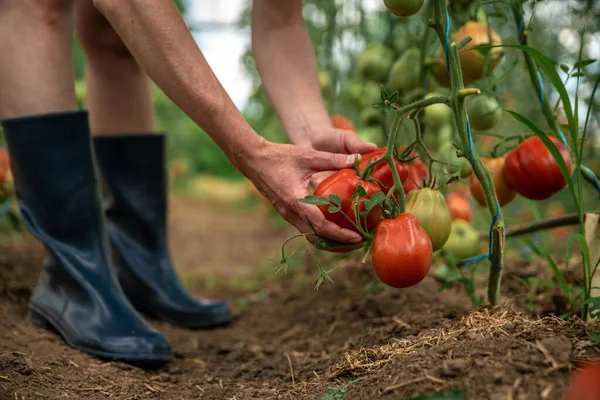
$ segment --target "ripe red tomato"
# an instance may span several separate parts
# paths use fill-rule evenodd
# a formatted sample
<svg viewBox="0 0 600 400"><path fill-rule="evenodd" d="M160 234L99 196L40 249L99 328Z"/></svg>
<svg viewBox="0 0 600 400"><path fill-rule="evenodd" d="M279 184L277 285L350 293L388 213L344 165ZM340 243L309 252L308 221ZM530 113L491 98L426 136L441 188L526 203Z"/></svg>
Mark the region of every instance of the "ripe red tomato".
<svg viewBox="0 0 600 400"><path fill-rule="evenodd" d="M424 163L420 161L416 161L411 164L408 164L408 177L403 185L405 194L407 194L411 191L419 188L419 186L423 184L423 180L427 180L429 177L429 170L428 166Z"/></svg>
<svg viewBox="0 0 600 400"><path fill-rule="evenodd" d="M353 124L349 119L344 116L340 115L334 115L332 118L332 123L335 128L339 129L355 131L355 128Z"/></svg>
<svg viewBox="0 0 600 400"><path fill-rule="evenodd" d="M452 220L461 219L467 222L471 221L472 214L469 202L466 198L456 193L450 193L446 199L446 203L451 216Z"/></svg>
<svg viewBox="0 0 600 400"><path fill-rule="evenodd" d="M490 158L482 157L481 159L483 163L492 174L492 178L496 193L500 206L503 206L513 201L517 194L509 185L504 173L505 167L506 156L503 156L495 158ZM485 194L482 186L475 174L470 176L470 190L472 195L478 202L481 206L485 206L487 202L485 198Z"/></svg>
<svg viewBox="0 0 600 400"><path fill-rule="evenodd" d="M383 186L382 190L386 195L394 184L392 171L386 161L376 165L371 174L370 177L379 181ZM384 147L362 156L359 166L360 172L363 173L367 165L371 161L375 161L381 158L386 153L386 148ZM403 185L409 175L408 166L398 160L395 160L396 169L398 170L399 177Z"/></svg>
<svg viewBox="0 0 600 400"><path fill-rule="evenodd" d="M372 251L372 260L375 273L382 282L389 286L396 288L406 288L417 284L423 280L430 270L433 252L431 240L415 216L409 213L402 213L393 219L385 219L381 221L376 230Z"/></svg>
<svg viewBox="0 0 600 400"><path fill-rule="evenodd" d="M7 179L10 169L10 162L8 154L3 148L0 148L0 184L6 183Z"/></svg>
<svg viewBox="0 0 600 400"><path fill-rule="evenodd" d="M515 149L510 152L506 158L506 164L504 170L504 174L510 187L522 196L529 199L536 200L544 200L551 197L566 186L566 182L557 163L550 152L543 143L539 137L535 136L524 141ZM572 169L572 160L568 150L556 137L549 137L557 147L565 162L570 175Z"/></svg>
<svg viewBox="0 0 600 400"><path fill-rule="evenodd" d="M596 361L595 363L589 364L584 366L573 374L570 384L563 398L565 400L595 400L600 399L600 362Z"/></svg>
<svg viewBox="0 0 600 400"><path fill-rule="evenodd" d="M332 193L342 198L341 211L347 215L354 223L358 224L358 220L353 207L352 196L359 185L362 185L367 193L365 198L369 198L374 194L381 191L379 185L374 182L362 180L353 169L342 169L321 182L314 192L315 196L327 197ZM349 220L340 212L330 213L327 205L318 206L329 221L333 222L341 227L355 231L358 231ZM367 215L366 225L369 232L373 231L376 228L382 217L380 207L374 207ZM359 202L359 216L365 209L365 202ZM365 227L364 219L360 218L361 227Z"/></svg>

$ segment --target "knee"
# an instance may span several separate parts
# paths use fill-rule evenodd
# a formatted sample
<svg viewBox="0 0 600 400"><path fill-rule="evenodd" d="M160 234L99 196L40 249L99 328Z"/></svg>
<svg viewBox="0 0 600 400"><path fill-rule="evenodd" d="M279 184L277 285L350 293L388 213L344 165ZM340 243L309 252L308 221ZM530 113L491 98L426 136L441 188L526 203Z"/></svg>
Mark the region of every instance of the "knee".
<svg viewBox="0 0 600 400"><path fill-rule="evenodd" d="M95 59L104 60L112 62L119 61L124 61L129 62L135 60L118 34L104 16L97 11L82 16L78 15L76 19L76 33L84 51L92 63Z"/></svg>

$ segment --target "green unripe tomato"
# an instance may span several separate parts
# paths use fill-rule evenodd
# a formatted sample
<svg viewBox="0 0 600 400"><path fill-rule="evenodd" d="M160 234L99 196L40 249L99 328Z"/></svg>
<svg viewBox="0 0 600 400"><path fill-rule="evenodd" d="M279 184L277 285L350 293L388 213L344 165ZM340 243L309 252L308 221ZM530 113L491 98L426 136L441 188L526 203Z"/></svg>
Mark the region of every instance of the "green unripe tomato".
<svg viewBox="0 0 600 400"><path fill-rule="evenodd" d="M424 3L424 0L384 0L384 3L387 9L395 15L404 17L413 15L419 12L422 7Z"/></svg>
<svg viewBox="0 0 600 400"><path fill-rule="evenodd" d="M451 122L452 113L450 108L447 104L438 103L425 107L423 114L423 120L424 124L433 129L437 129L450 124ZM427 99L433 97L440 96L440 93L430 92L424 97Z"/></svg>
<svg viewBox="0 0 600 400"><path fill-rule="evenodd" d="M467 111L472 128L483 131L491 129L499 123L503 114L503 109L495 97L484 94L476 96L472 96L467 106Z"/></svg>
<svg viewBox="0 0 600 400"><path fill-rule="evenodd" d="M360 108L367 107L371 107L373 103L381 102L381 94L380 96L381 88L381 84L373 82L367 81L362 88L361 95L361 101Z"/></svg>
<svg viewBox="0 0 600 400"><path fill-rule="evenodd" d="M367 106L361 111L359 117L363 125L367 127L375 126L379 126L384 122L384 117L381 111L377 110L370 106Z"/></svg>
<svg viewBox="0 0 600 400"><path fill-rule="evenodd" d="M443 250L453 257L459 260L476 256L480 254L481 250L481 244L478 232L467 222L461 219L452 220L450 236L443 247Z"/></svg>
<svg viewBox="0 0 600 400"><path fill-rule="evenodd" d="M416 47L412 47L405 51L394 63L391 68L387 83L387 87L390 92L399 91L401 94L405 94L418 87L421 67L420 64L421 51Z"/></svg>
<svg viewBox="0 0 600 400"><path fill-rule="evenodd" d="M452 224L452 219L450 214L443 194L437 190L429 188L414 190L410 191L406 197L406 212L413 214L427 233L431 241L434 252L442 248L450 236Z"/></svg>
<svg viewBox="0 0 600 400"><path fill-rule="evenodd" d="M357 131L357 133L362 140L367 143L373 143L379 146L385 146L385 140L383 128L379 126L368 126L366 127Z"/></svg>
<svg viewBox="0 0 600 400"><path fill-rule="evenodd" d="M364 85L362 82L354 81L349 84L345 88L345 94L347 98L353 107L360 108L363 106L363 95L362 93L364 89Z"/></svg>
<svg viewBox="0 0 600 400"><path fill-rule="evenodd" d="M368 45L358 58L358 73L361 79L369 81L380 82L385 82L392 64L394 56L393 50L380 43L373 43Z"/></svg>

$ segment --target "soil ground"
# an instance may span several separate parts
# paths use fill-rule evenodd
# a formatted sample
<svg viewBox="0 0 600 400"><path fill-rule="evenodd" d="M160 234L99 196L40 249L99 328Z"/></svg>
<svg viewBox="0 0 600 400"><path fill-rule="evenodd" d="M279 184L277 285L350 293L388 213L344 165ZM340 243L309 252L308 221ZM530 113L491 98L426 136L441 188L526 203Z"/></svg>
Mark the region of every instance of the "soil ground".
<svg viewBox="0 0 600 400"><path fill-rule="evenodd" d="M335 284L327 283L314 290L315 267L299 262L291 273L274 276L268 272L282 242L295 230L268 217L268 211L260 205L245 207L219 204L178 194L171 199L170 242L179 272L187 287L197 296L226 299L234 309L235 321L227 327L202 331L189 331L158 322L152 323L172 341L177 359L160 369L145 370L119 362L107 362L69 348L56 334L35 328L27 322L27 302L39 274L44 249L28 235L13 238L0 246L0 399L286 399L399 399L450 389L464 390L467 399L560 399L576 363L598 353L589 339L589 331L596 328L575 319L565 321L552 316L532 317L526 312L529 295L524 286L507 278L502 307L474 309L463 291L455 288L439 292L440 284L431 277L407 290L384 290L377 282L369 264L360 263L360 254L343 258L332 275ZM515 263L506 265L507 272L535 275L537 266ZM549 313L559 301L537 302L538 312Z"/></svg>

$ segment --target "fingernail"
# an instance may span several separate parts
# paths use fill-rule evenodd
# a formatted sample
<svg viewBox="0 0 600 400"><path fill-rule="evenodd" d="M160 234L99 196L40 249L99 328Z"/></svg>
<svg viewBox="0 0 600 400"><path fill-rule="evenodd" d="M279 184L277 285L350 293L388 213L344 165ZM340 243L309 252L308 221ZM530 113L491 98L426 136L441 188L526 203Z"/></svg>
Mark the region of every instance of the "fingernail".
<svg viewBox="0 0 600 400"><path fill-rule="evenodd" d="M362 238L358 237L356 237L350 240L352 241L350 242L354 243L358 243L362 242Z"/></svg>

